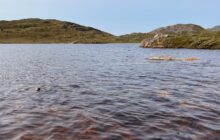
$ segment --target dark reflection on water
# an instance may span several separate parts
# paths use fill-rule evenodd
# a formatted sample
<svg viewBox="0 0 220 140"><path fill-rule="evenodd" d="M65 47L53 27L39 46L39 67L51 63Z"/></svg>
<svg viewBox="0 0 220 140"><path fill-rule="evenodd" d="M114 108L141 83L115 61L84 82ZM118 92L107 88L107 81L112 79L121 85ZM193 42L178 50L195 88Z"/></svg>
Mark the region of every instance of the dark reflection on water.
<svg viewBox="0 0 220 140"><path fill-rule="evenodd" d="M142 49L137 47L137 44L127 44L119 45L115 44L113 45L0 45L0 140L66 140L73 139L134 140L220 140L220 51L202 50ZM198 57L202 60L189 62L180 61L164 62L149 61L145 59L147 56L170 55L177 57Z"/></svg>

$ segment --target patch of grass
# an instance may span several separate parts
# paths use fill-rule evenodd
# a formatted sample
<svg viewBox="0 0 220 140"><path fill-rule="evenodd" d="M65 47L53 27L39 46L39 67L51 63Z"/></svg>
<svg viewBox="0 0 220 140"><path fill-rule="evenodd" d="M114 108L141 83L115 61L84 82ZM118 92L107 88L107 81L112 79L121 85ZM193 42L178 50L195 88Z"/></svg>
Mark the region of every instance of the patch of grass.
<svg viewBox="0 0 220 140"><path fill-rule="evenodd" d="M24 20L6 21L0 21L0 42L3 43L106 43L113 42L115 38L116 37L110 34L91 27L88 27L80 25L73 23L55 20L30 19L22 19Z"/></svg>
<svg viewBox="0 0 220 140"><path fill-rule="evenodd" d="M220 32L213 32L203 31L203 32L196 34L186 34L182 35L182 34L171 36L167 38L162 39L162 43L165 48L183 48L200 49L220 49Z"/></svg>

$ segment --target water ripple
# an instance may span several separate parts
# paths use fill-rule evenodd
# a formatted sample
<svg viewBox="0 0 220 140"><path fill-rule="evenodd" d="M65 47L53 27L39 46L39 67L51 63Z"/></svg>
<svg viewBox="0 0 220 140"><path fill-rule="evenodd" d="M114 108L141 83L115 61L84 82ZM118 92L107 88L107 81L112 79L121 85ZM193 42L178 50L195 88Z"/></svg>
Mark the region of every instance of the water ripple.
<svg viewBox="0 0 220 140"><path fill-rule="evenodd" d="M139 49L137 44L82 45L66 45L1 45L0 54L0 140L74 140L85 139L96 140L100 139L105 140L214 140L219 140L220 136L220 63L220 51L176 49ZM148 61L144 58L151 56L163 55L169 54L175 57L185 57L192 56L202 58L198 61L190 62L156 62Z"/></svg>

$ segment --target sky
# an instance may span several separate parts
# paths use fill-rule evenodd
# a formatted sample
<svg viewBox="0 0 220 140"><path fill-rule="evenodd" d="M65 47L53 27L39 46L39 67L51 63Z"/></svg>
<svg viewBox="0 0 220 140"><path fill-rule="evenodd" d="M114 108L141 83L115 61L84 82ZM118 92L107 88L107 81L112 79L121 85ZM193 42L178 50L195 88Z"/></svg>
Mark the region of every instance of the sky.
<svg viewBox="0 0 220 140"><path fill-rule="evenodd" d="M134 32L148 32L156 28L179 23L191 23L200 25L206 28L208 28L216 25L220 25L220 0L0 0L0 20L11 20L27 18L57 19L77 23L82 25L94 27L107 32L111 33L115 35L119 35L126 34Z"/></svg>

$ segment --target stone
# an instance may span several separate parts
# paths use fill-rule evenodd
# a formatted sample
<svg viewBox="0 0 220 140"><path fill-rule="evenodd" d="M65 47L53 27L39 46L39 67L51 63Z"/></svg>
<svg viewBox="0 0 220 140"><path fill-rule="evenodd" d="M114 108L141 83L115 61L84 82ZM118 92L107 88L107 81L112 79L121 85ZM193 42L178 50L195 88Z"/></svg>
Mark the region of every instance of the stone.
<svg viewBox="0 0 220 140"><path fill-rule="evenodd" d="M154 57L150 57L147 59L152 60L164 60L168 61L175 60L186 61L190 61L199 60L199 59L195 57L181 58L174 58L170 56L156 56Z"/></svg>
<svg viewBox="0 0 220 140"><path fill-rule="evenodd" d="M38 87L34 90L37 92L41 91L41 89L42 88Z"/></svg>
<svg viewBox="0 0 220 140"><path fill-rule="evenodd" d="M165 38L169 37L169 35L165 34L155 34L153 38L149 38L142 41L140 47L145 48L164 48L164 47L161 42L162 39Z"/></svg>

